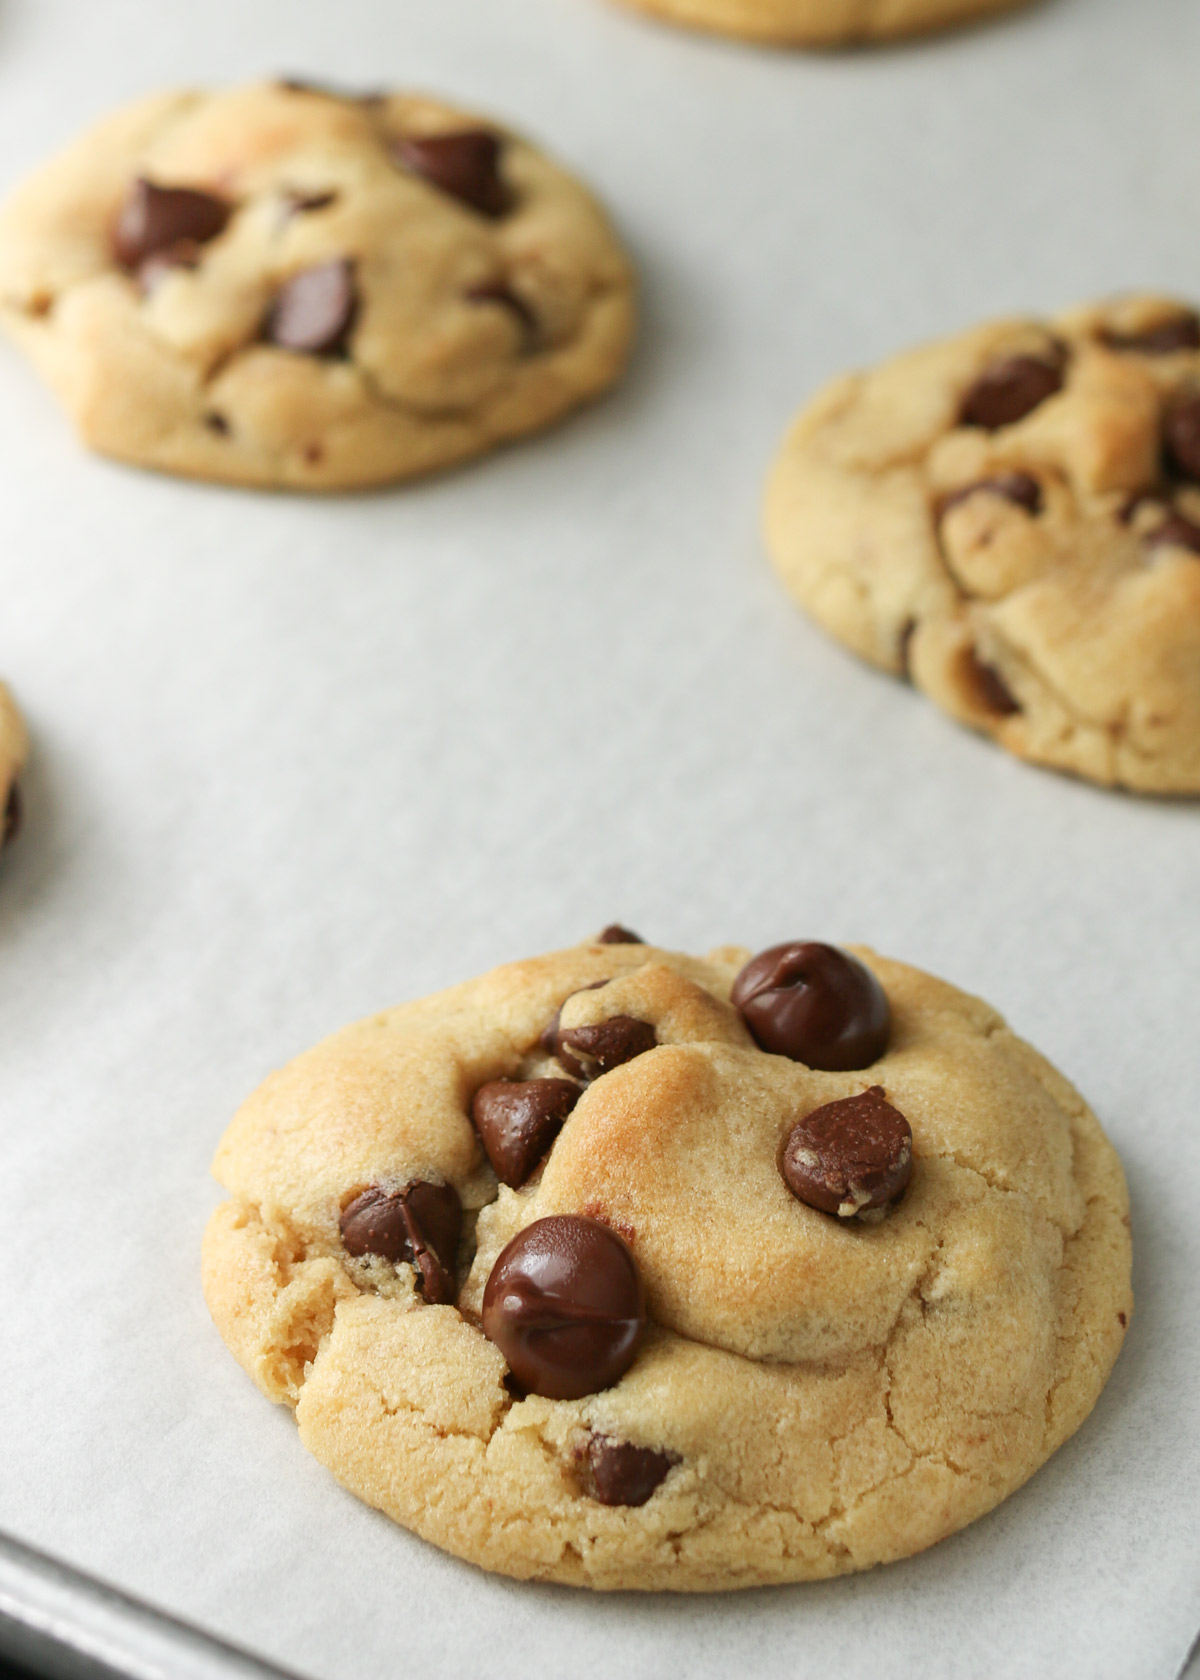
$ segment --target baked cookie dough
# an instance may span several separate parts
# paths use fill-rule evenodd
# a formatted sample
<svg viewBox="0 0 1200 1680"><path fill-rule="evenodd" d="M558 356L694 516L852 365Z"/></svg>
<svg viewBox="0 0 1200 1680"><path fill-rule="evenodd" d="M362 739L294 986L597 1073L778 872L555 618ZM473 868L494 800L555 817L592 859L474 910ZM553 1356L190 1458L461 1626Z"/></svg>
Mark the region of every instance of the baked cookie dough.
<svg viewBox="0 0 1200 1680"><path fill-rule="evenodd" d="M0 214L0 316L52 385L90 447L118 459L179 474L246 485L340 491L434 472L546 425L610 385L622 371L634 321L631 268L602 212L579 183L517 136L431 98L401 95L344 96L309 84L275 82L222 93L174 92L148 98L101 123L23 184Z"/></svg>
<svg viewBox="0 0 1200 1680"><path fill-rule="evenodd" d="M1121 1164L1076 1091L985 1004L900 962L801 941L759 954L726 947L701 960L649 947L615 927L595 942L512 966L345 1029L270 1078L236 1115L214 1162L229 1199L214 1213L204 1242L204 1291L221 1336L265 1395L294 1408L303 1444L352 1492L448 1551L502 1574L608 1589L714 1590L830 1576L906 1556L951 1534L1016 1489L1087 1416L1118 1353L1131 1310L1129 1221Z"/></svg>
<svg viewBox="0 0 1200 1680"><path fill-rule="evenodd" d="M942 708L1022 757L1102 783L1150 793L1200 793L1200 316L1165 297L1140 296L1072 311L1050 322L1003 319L832 383L801 413L782 446L769 479L764 520L768 547L786 586L822 626L872 663L910 679Z"/></svg>
<svg viewBox="0 0 1200 1680"><path fill-rule="evenodd" d="M0 682L0 851L16 838L22 822L22 810L19 776L27 758L28 740L24 723L8 688Z"/></svg>
<svg viewBox="0 0 1200 1680"><path fill-rule="evenodd" d="M1030 0L625 0L625 3L682 24L751 40L803 46L839 46L918 34L974 21L1025 5Z"/></svg>

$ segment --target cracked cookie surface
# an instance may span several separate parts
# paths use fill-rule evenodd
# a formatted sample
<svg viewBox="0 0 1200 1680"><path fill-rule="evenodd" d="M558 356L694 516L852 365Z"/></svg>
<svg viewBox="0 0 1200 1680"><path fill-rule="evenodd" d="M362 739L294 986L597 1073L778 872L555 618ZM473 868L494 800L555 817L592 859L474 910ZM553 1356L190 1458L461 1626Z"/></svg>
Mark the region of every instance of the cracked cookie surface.
<svg viewBox="0 0 1200 1680"><path fill-rule="evenodd" d="M217 1328L265 1395L294 1407L303 1444L351 1491L443 1548L496 1572L606 1589L714 1590L830 1576L906 1556L951 1534L1017 1488L1089 1414L1119 1350L1131 1309L1128 1207L1121 1166L1090 1110L1065 1080L983 1003L910 967L858 951L890 1008L890 1041L868 1068L830 1073L760 1049L730 995L749 952L725 947L701 961L639 944L592 943L512 966L345 1029L270 1078L237 1114L218 1150L214 1171L229 1194L205 1236L204 1287ZM571 1224L633 1259L645 1293L645 1331L623 1373L597 1391L562 1400L519 1386L484 1329L513 1239ZM788 1189L780 1158L797 1121L825 1107L877 1108L881 1091L912 1128L911 1178L898 1200L859 1219L824 1213ZM495 1178L470 1116L479 1090L565 1076L555 1048L602 1040L627 1058L593 1070L538 1161L523 1160L515 1189ZM407 1260L360 1252L367 1204L377 1249L402 1250L402 1227L383 1228L414 1185L452 1187L464 1212L455 1253L431 1223ZM475 1109L493 1124L494 1099Z"/></svg>
<svg viewBox="0 0 1200 1680"><path fill-rule="evenodd" d="M922 348L831 384L799 415L774 462L764 514L768 548L786 586L822 626L876 666L906 676L953 717L988 734L1019 756L1105 784L1151 793L1200 793L1200 320L1191 308L1163 297L1141 296L1076 310L1049 322L1004 320Z"/></svg>
<svg viewBox="0 0 1200 1680"><path fill-rule="evenodd" d="M613 383L623 367L634 319L631 269L605 217L580 184L521 138L423 96L349 96L282 81L220 93L182 92L155 96L114 114L27 180L0 213L0 316L49 381L91 448L126 461L179 474L246 485L336 490L390 482L447 467L549 423Z"/></svg>
<svg viewBox="0 0 1200 1680"><path fill-rule="evenodd" d="M747 39L803 46L833 46L913 35L974 21L1028 4L1030 0L624 0L627 4L678 23Z"/></svg>

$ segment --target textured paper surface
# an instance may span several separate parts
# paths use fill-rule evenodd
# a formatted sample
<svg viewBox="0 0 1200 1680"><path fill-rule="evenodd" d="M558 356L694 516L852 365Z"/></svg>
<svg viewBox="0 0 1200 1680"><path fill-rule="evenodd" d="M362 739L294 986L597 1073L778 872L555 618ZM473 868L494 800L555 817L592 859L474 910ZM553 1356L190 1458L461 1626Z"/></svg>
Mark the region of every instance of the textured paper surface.
<svg viewBox="0 0 1200 1680"><path fill-rule="evenodd" d="M1174 1680L1200 1623L1200 1127L1196 1126L1200 809L1106 794L1014 763L830 645L793 610L768 573L757 534L758 486L787 415L828 374L1000 310L1057 306L1132 284L1200 292L1196 0L1063 0L958 38L869 55L775 56L677 34L587 0L0 0L0 185L6 186L96 114L155 85L277 72L430 87L507 117L587 175L611 204L642 269L644 328L630 379L614 398L559 432L418 490L318 503L187 486L87 460L17 354L0 350L0 664L27 708L35 740L25 835L0 872L0 1209L4 1342L0 1405L0 1526L320 1680L498 1676L1041 1676ZM340 1023L509 959L574 941L613 917L684 950L801 936L864 940L985 995L1082 1087L1123 1153L1135 1207L1137 1316L1111 1384L1082 1432L997 1513L927 1555L858 1580L720 1599L602 1598L490 1579L437 1553L343 1495L236 1368L208 1323L196 1277L211 1150L235 1105L267 1072Z"/></svg>

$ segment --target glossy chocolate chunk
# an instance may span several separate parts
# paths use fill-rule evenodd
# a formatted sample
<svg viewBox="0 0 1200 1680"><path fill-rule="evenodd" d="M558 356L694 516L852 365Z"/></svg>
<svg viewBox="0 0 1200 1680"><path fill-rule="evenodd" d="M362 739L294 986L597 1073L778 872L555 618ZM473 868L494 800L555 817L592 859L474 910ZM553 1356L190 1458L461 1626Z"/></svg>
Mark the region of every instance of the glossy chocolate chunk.
<svg viewBox="0 0 1200 1680"><path fill-rule="evenodd" d="M1192 395L1177 399L1167 411L1164 426L1164 436L1167 466L1176 476L1200 483L1200 395Z"/></svg>
<svg viewBox="0 0 1200 1680"><path fill-rule="evenodd" d="M162 187L140 177L133 184L119 213L113 230L112 243L117 260L128 269L136 269L149 258L183 241L201 245L216 237L225 229L233 208L227 201L206 192L184 187Z"/></svg>
<svg viewBox="0 0 1200 1680"><path fill-rule="evenodd" d="M1150 547L1167 546L1180 547L1200 555L1200 527L1181 514L1174 513L1146 535L1145 540Z"/></svg>
<svg viewBox="0 0 1200 1680"><path fill-rule="evenodd" d="M1021 471L1011 471L975 481L945 495L939 505L939 516L943 517L953 508L980 492L985 492L1010 502L1032 515L1039 514L1042 506L1042 491L1038 480L1031 475Z"/></svg>
<svg viewBox="0 0 1200 1680"><path fill-rule="evenodd" d="M501 1349L515 1379L525 1391L557 1399L574 1399L606 1388L617 1382L633 1362L645 1324L644 1290L633 1254L622 1238L600 1221L576 1215L560 1215L538 1220L517 1235L501 1252L487 1281L482 1306L483 1333Z"/></svg>
<svg viewBox="0 0 1200 1680"><path fill-rule="evenodd" d="M1200 348L1200 318L1194 311L1182 311L1155 326L1136 333L1121 333L1114 330L1105 330L1101 335L1102 341L1110 348L1120 351L1156 355Z"/></svg>
<svg viewBox="0 0 1200 1680"><path fill-rule="evenodd" d="M810 1207L845 1218L883 1207L898 1199L909 1183L912 1167L912 1133L906 1118L886 1100L882 1087L875 1086L862 1093L821 1106L797 1122L788 1135L781 1161L781 1172L792 1194Z"/></svg>
<svg viewBox="0 0 1200 1680"><path fill-rule="evenodd" d="M525 1182L539 1163L582 1093L572 1081L552 1077L522 1082L501 1079L488 1082L476 1092L472 1106L472 1119L492 1168L502 1182L516 1189Z"/></svg>
<svg viewBox="0 0 1200 1680"><path fill-rule="evenodd" d="M462 1225L462 1205L454 1187L416 1180L397 1192L373 1186L360 1193L341 1213L340 1228L344 1247L352 1256L377 1255L394 1262L409 1261L417 1267L424 1296L429 1303L444 1304L454 1300L457 1251Z"/></svg>
<svg viewBox="0 0 1200 1680"><path fill-rule="evenodd" d="M23 817L23 806L18 782L13 781L9 787L0 819L0 850L16 839L21 829Z"/></svg>
<svg viewBox="0 0 1200 1680"><path fill-rule="evenodd" d="M266 324L265 336L269 342L289 351L335 357L343 352L358 307L352 262L342 258L297 272L285 282L277 295Z"/></svg>
<svg viewBox="0 0 1200 1680"><path fill-rule="evenodd" d="M965 395L960 411L960 423L993 431L1020 421L1061 388L1063 381L1062 368L1056 361L1025 355L1002 358L987 366Z"/></svg>
<svg viewBox="0 0 1200 1680"><path fill-rule="evenodd" d="M635 933L619 924L610 924L599 933L597 942L603 944L645 944L644 940Z"/></svg>
<svg viewBox="0 0 1200 1680"><path fill-rule="evenodd" d="M617 1015L598 1023L558 1030L555 1039L555 1052L568 1072L582 1079L593 1080L655 1047L658 1038L652 1025L626 1015Z"/></svg>
<svg viewBox="0 0 1200 1680"><path fill-rule="evenodd" d="M968 680L980 705L986 710L1000 716L1010 716L1020 712L1022 708L995 667L981 659L973 650L969 650L965 660Z"/></svg>
<svg viewBox="0 0 1200 1680"><path fill-rule="evenodd" d="M483 128L430 136L405 138L395 143L394 156L402 166L486 217L499 219L512 207L512 195L500 172L501 140L493 133Z"/></svg>
<svg viewBox="0 0 1200 1680"><path fill-rule="evenodd" d="M677 1455L635 1445L593 1433L589 1438L587 1454L594 1496L600 1503L611 1506L640 1506L645 1504L679 1459Z"/></svg>
<svg viewBox="0 0 1200 1680"><path fill-rule="evenodd" d="M732 1000L760 1048L820 1070L846 1070L867 1067L886 1051L890 1029L890 1009L884 991L872 973L852 956L825 943L798 941L774 946L756 956L739 972L732 990Z"/></svg>

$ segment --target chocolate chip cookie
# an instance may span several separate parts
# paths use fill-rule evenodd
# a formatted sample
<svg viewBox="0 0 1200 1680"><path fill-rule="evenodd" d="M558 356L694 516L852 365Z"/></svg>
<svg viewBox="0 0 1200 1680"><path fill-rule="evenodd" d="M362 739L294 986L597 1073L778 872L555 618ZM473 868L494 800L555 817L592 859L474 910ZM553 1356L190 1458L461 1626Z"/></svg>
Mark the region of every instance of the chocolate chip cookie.
<svg viewBox="0 0 1200 1680"><path fill-rule="evenodd" d="M171 472L247 485L334 490L377 484L435 471L549 423L610 385L622 370L634 320L630 266L601 211L578 183L529 144L497 126L432 99L399 95L349 96L308 84L277 82L221 93L171 93L150 98L111 117L26 181L0 215L0 314L61 398L87 443L108 456Z"/></svg>
<svg viewBox="0 0 1200 1680"><path fill-rule="evenodd" d="M10 692L4 684L0 682L0 851L15 839L21 826L22 812L19 776L27 757L28 741L24 723Z"/></svg>
<svg viewBox="0 0 1200 1680"><path fill-rule="evenodd" d="M874 664L909 679L945 710L1022 757L1106 784L1149 793L1200 793L1200 316L1182 303L1144 296L1076 310L1053 321L1004 320L928 346L829 385L798 417L774 463L766 501L766 540L783 581L820 624Z"/></svg>
<svg viewBox="0 0 1200 1680"><path fill-rule="evenodd" d="M747 39L803 46L834 46L914 35L976 20L1023 5L1029 0L625 0L630 4L675 22Z"/></svg>
<svg viewBox="0 0 1200 1680"><path fill-rule="evenodd" d="M615 937L518 964L347 1028L273 1076L233 1119L214 1166L230 1197L212 1216L203 1253L205 1294L221 1335L263 1393L294 1408L303 1444L351 1491L447 1550L497 1572L601 1588L712 1590L828 1576L899 1558L950 1535L1018 1487L1088 1415L1118 1353L1131 1310L1128 1206L1120 1164L1086 1104L989 1006L903 964L806 940L692 958L649 947L619 928Z"/></svg>

